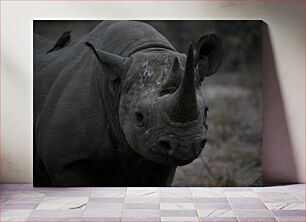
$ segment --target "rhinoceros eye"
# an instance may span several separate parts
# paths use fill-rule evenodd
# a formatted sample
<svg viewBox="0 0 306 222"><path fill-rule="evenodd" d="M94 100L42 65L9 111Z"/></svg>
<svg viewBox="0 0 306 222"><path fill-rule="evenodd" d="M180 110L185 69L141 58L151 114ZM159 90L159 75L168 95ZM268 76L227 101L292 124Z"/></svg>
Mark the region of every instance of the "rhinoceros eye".
<svg viewBox="0 0 306 222"><path fill-rule="evenodd" d="M206 121L207 119L208 107L205 107L204 114L203 123L206 130L208 130L208 126Z"/></svg>
<svg viewBox="0 0 306 222"><path fill-rule="evenodd" d="M167 94L171 94L175 92L177 88L178 87L168 87L163 89L159 92L159 96L162 96Z"/></svg>
<svg viewBox="0 0 306 222"><path fill-rule="evenodd" d="M205 111L204 116L205 114L205 120L207 118L207 114L209 110L208 107L205 107Z"/></svg>
<svg viewBox="0 0 306 222"><path fill-rule="evenodd" d="M144 117L142 113L138 111L136 111L135 114L136 125L140 127L143 127L144 125Z"/></svg>

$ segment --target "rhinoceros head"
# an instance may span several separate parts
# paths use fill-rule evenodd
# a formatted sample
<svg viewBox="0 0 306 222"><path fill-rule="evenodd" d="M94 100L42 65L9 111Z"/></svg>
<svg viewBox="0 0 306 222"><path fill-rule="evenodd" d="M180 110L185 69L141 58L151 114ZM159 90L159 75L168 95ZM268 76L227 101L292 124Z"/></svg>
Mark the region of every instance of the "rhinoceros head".
<svg viewBox="0 0 306 222"><path fill-rule="evenodd" d="M222 47L219 39L214 34L200 38L197 47L194 51L191 43L186 55L172 50L157 48L143 50L134 54L130 57L124 58L113 54L111 58L109 55L98 53L99 59L105 61L114 66L120 72L125 72L121 79L119 107L118 108L120 125L125 135L126 140L132 149L143 157L157 163L176 166L188 164L198 157L205 145L207 139L206 134L207 128L206 124L207 110L204 100L201 84L205 77L214 74L221 64L223 55ZM101 58L106 55L107 58Z"/></svg>

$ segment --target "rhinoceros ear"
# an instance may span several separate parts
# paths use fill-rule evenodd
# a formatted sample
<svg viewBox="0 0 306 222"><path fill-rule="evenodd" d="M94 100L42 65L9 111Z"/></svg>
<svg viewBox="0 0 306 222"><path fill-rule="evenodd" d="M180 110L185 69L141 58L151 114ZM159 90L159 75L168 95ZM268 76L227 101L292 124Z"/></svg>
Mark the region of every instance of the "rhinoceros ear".
<svg viewBox="0 0 306 222"><path fill-rule="evenodd" d="M222 63L223 59L223 49L221 41L215 34L209 34L211 35L206 35L201 37L197 43L197 47L194 54L195 60L195 61L194 65L198 68L199 72L200 78L199 77L200 82L203 81L206 76L209 76L213 74L218 70Z"/></svg>
<svg viewBox="0 0 306 222"><path fill-rule="evenodd" d="M112 73L106 72L108 79L112 82L117 79L121 79L124 74L125 74L129 67L131 60L129 57L122 57L111 53L105 52L107 51L98 50L90 43L89 42L85 42L86 47L87 46L93 51L101 65L104 66L104 64L108 68L114 71L114 72L115 73L111 72Z"/></svg>

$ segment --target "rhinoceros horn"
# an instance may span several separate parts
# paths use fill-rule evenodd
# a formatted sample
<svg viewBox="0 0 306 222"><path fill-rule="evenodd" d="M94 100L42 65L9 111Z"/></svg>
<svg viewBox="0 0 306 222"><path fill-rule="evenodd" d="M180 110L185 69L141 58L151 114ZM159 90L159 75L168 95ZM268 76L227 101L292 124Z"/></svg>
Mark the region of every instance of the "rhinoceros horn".
<svg viewBox="0 0 306 222"><path fill-rule="evenodd" d="M194 75L193 52L193 47L191 43L190 44L187 56L186 65L184 73L183 78L178 88L171 96L168 101L167 108L167 113L171 120L175 122L182 123L195 120L197 119L199 114L198 109L196 94Z"/></svg>
<svg viewBox="0 0 306 222"><path fill-rule="evenodd" d="M126 72L129 66L131 59L128 57L123 57L104 51L95 49L95 48L91 43L87 42L85 42L85 45L89 47L93 51L97 58L100 63L100 64L104 64L115 71L117 75L117 77L119 77ZM113 79L114 77L115 76L110 77Z"/></svg>
<svg viewBox="0 0 306 222"><path fill-rule="evenodd" d="M168 93L175 92L180 85L182 78L183 74L183 70L180 65L180 63L177 57L176 56L172 65L171 69L166 78L161 84L161 88L160 95L161 96Z"/></svg>

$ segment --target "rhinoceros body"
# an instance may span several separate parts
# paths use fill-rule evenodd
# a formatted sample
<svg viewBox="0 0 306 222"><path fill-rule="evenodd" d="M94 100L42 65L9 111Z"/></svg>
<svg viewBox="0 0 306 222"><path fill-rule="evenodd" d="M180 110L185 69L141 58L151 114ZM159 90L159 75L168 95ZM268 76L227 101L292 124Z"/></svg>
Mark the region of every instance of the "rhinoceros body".
<svg viewBox="0 0 306 222"><path fill-rule="evenodd" d="M34 186L170 186L175 173L176 166L189 163L199 155L206 142L206 108L201 91L198 89L204 77L216 71L216 64L212 61L215 57L207 53L209 47L215 48L215 42L219 41L214 36L206 39L206 48L201 46L203 40L199 42L194 56L192 48L187 56L176 51L169 41L152 27L144 23L128 21L106 21L99 24L94 30L59 50L46 54L54 43L38 35L34 35Z"/></svg>

